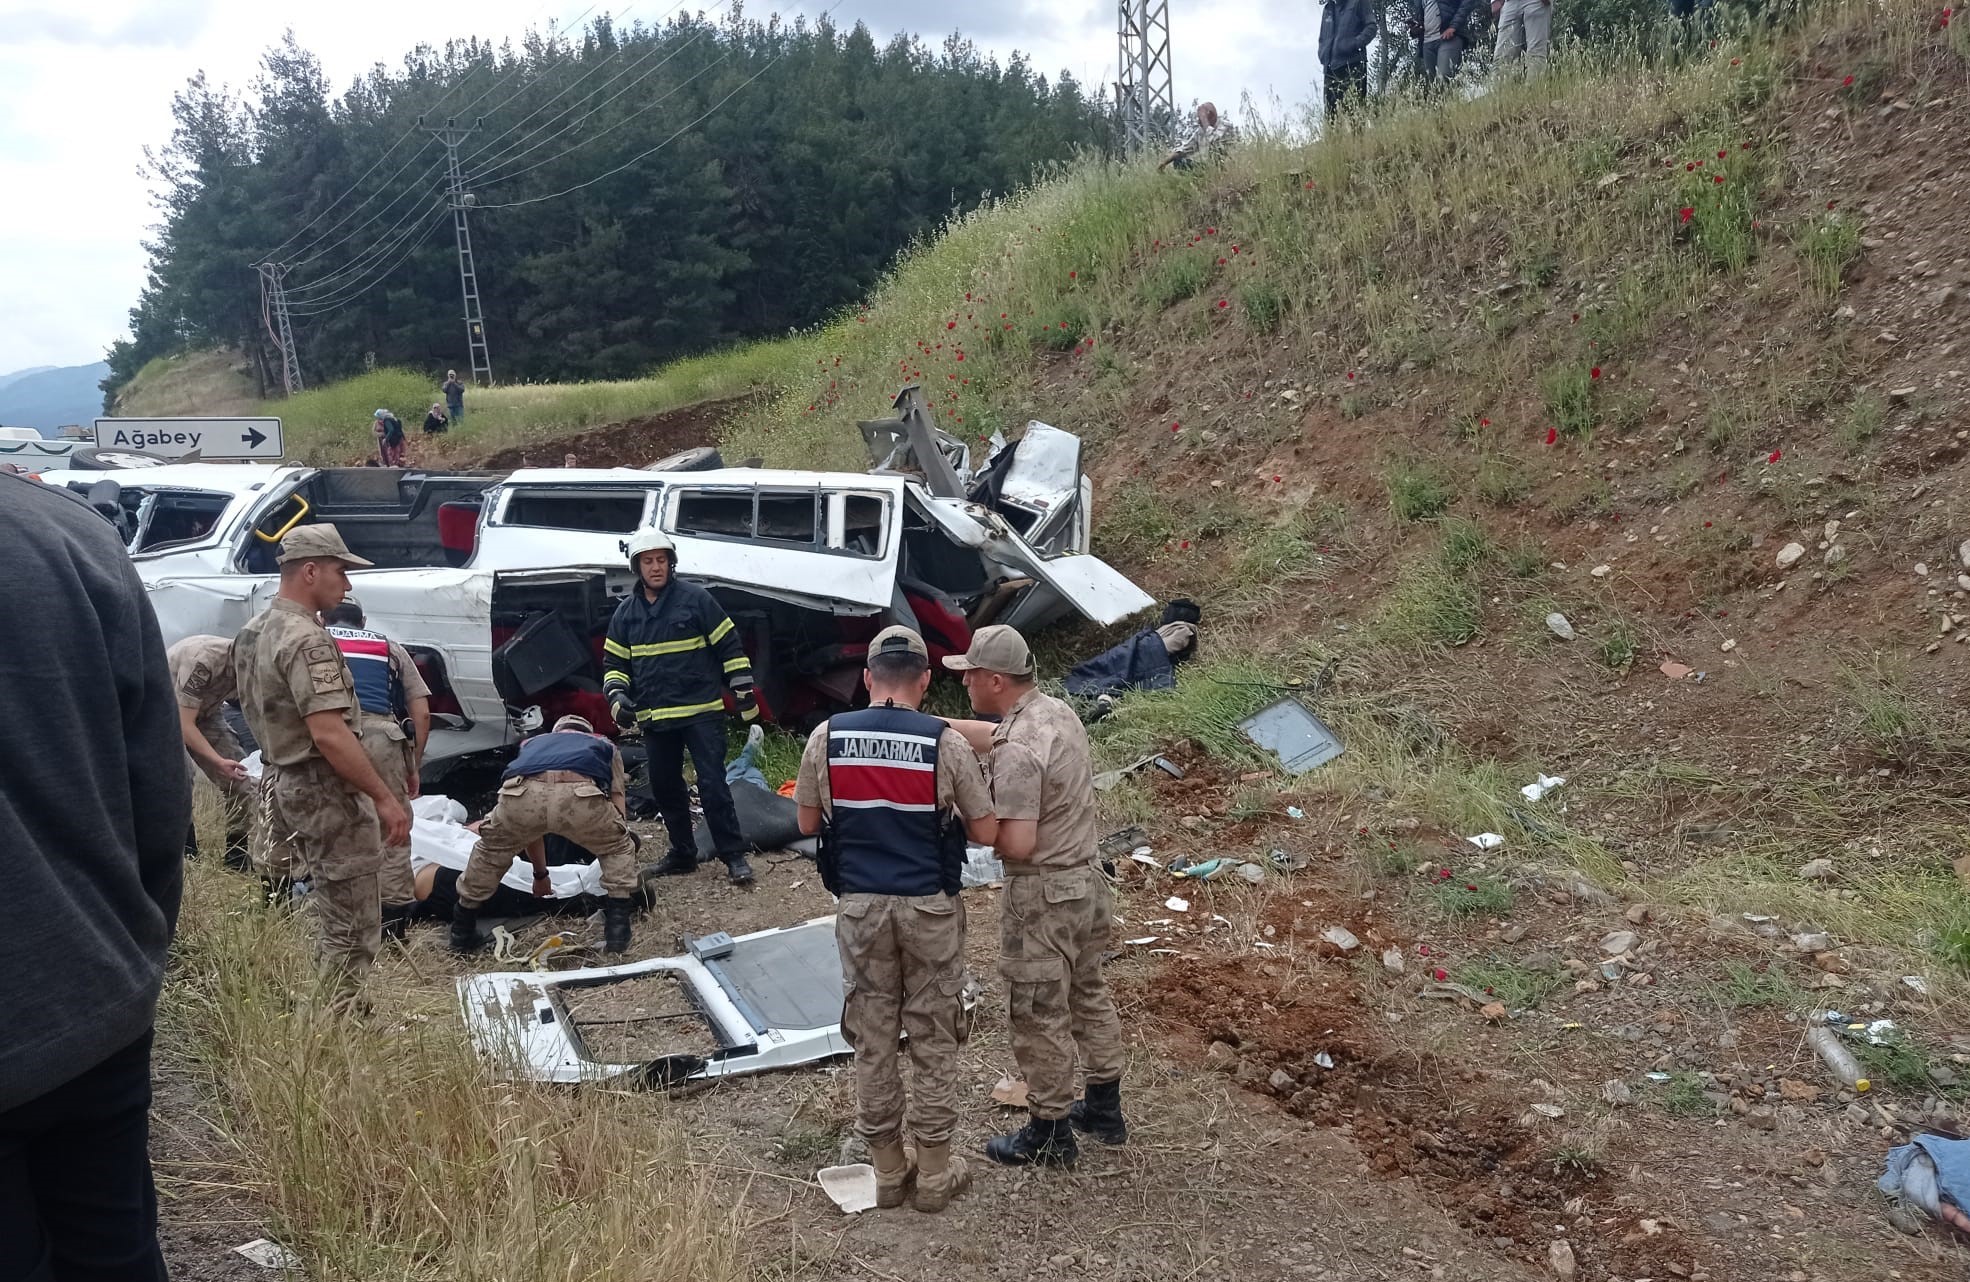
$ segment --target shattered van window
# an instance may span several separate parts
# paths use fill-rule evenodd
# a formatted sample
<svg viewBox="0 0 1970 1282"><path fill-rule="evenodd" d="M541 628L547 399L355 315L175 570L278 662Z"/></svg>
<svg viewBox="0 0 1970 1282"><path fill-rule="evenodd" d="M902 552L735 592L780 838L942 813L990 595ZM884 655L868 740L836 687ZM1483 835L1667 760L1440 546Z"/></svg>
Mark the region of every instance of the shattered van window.
<svg viewBox="0 0 1970 1282"><path fill-rule="evenodd" d="M861 556L876 557L881 556L885 519L885 502L880 496L851 494L845 496L842 537L844 550Z"/></svg>
<svg viewBox="0 0 1970 1282"><path fill-rule="evenodd" d="M515 490L506 508L503 523L510 526L527 526L602 533L631 533L641 525L647 492L641 490L614 492L584 492L561 489L533 491Z"/></svg>
<svg viewBox="0 0 1970 1282"><path fill-rule="evenodd" d="M817 543L816 508L817 495L813 492L782 494L763 492L758 497L756 537L778 541L812 545Z"/></svg>
<svg viewBox="0 0 1970 1282"><path fill-rule="evenodd" d="M753 491L729 491L687 490L679 494L673 528L678 533L743 538L751 536L753 531Z"/></svg>

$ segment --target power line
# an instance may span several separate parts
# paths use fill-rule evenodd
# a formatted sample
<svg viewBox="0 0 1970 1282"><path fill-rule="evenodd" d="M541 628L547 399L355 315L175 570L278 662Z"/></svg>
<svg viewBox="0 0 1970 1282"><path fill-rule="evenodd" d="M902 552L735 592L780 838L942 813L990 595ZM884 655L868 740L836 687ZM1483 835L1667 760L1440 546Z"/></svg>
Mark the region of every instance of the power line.
<svg viewBox="0 0 1970 1282"><path fill-rule="evenodd" d="M633 167L706 119L734 96L752 84L786 56L778 53L756 72L715 102L698 116L655 145L624 162L589 179L556 192L524 199L494 204L479 204L477 208L487 210L520 207L559 198L593 185ZM843 0L836 0L819 17L826 18Z"/></svg>
<svg viewBox="0 0 1970 1282"><path fill-rule="evenodd" d="M342 287L337 283L347 277L365 273L375 260L387 256L396 246L390 239L408 224L436 208L435 204L427 202L422 209L414 206L408 210L372 244L340 267L316 279L296 287L292 292L300 301L307 302L314 296L334 292Z"/></svg>
<svg viewBox="0 0 1970 1282"><path fill-rule="evenodd" d="M732 56L727 52L666 92L598 130L594 133L550 156L506 173L490 176L483 172L472 177L474 185L495 185L556 162L660 105L709 72L726 62ZM517 160L524 152L511 157ZM681 49L672 54L681 53Z"/></svg>
<svg viewBox="0 0 1970 1282"><path fill-rule="evenodd" d="M442 167L442 159L434 159L422 172L408 182L396 188L396 192L366 220L350 228L334 239L319 238L288 256L287 265L290 269L300 269L331 255L352 242L366 229L389 217L406 198L413 198L426 189ZM416 159L424 155L430 145L428 142L386 181L392 185ZM373 195L364 204L377 198ZM392 228L401 224L401 219Z"/></svg>
<svg viewBox="0 0 1970 1282"><path fill-rule="evenodd" d="M422 241L439 222L434 219L428 223L414 228L399 241L404 250L391 262L365 283L347 288L336 298L315 300L315 305L293 310L291 314L298 317L314 317L338 310L383 282L422 246ZM433 206L431 212L435 213L442 207L441 203Z"/></svg>

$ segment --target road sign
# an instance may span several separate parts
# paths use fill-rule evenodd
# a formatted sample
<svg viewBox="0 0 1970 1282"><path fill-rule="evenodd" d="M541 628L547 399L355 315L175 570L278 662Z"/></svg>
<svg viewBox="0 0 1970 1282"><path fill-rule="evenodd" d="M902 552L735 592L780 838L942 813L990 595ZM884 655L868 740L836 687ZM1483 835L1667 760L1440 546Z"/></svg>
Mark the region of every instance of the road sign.
<svg viewBox="0 0 1970 1282"><path fill-rule="evenodd" d="M98 450L132 450L176 459L196 453L201 461L279 461L283 454L281 420L276 417L254 418L96 418L95 439Z"/></svg>

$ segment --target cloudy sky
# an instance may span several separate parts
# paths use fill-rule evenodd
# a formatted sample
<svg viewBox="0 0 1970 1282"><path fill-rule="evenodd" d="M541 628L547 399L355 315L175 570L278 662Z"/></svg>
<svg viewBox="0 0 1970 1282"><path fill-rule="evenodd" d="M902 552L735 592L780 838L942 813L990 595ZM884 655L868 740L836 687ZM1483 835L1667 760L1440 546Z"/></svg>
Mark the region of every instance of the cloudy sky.
<svg viewBox="0 0 1970 1282"><path fill-rule="evenodd" d="M573 19L586 9L586 0L348 0L303 4L284 0L0 0L0 165L11 199L0 203L0 373L31 365L87 363L121 334L144 277L143 237L154 216L140 168L143 148L166 140L171 96L197 70L216 81L242 87L254 76L260 54L288 28L321 59L338 88L374 62L395 65L411 46L471 32L497 38ZM1113 80L1116 44L1113 0L974 0L962 6L909 0L746 0L747 15L819 13L832 4L838 25L864 21L881 37L914 29L934 43L955 26L992 52L1027 51L1039 72L1067 70L1092 88ZM1262 104L1297 105L1310 94L1318 0L1171 0L1176 91L1180 106L1207 98L1232 108L1247 91ZM604 1L600 7L627 21L662 17L675 0ZM723 7L692 0L692 7L720 13Z"/></svg>

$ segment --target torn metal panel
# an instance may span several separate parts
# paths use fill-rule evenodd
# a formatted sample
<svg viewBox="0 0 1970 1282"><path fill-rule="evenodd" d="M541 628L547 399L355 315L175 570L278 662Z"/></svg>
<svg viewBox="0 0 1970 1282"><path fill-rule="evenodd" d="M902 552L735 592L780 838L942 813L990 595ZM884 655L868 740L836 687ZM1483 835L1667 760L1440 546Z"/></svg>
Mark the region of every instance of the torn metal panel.
<svg viewBox="0 0 1970 1282"><path fill-rule="evenodd" d="M1277 755L1288 773L1303 774L1343 754L1344 745L1330 728L1295 698L1287 698L1274 703L1240 722L1239 729L1254 744Z"/></svg>
<svg viewBox="0 0 1970 1282"><path fill-rule="evenodd" d="M513 1078L561 1083L612 1081L661 1086L796 1066L850 1054L839 1024L844 1000L832 916L781 929L757 932L731 940L729 953L712 947L677 956L556 973L508 972L465 975L457 981L462 1013L474 1047ZM582 989L667 973L674 974L689 991L699 1032L708 1032L719 1048L710 1054L683 1051L628 1063L595 1059L577 1021L570 1017L568 995Z"/></svg>

